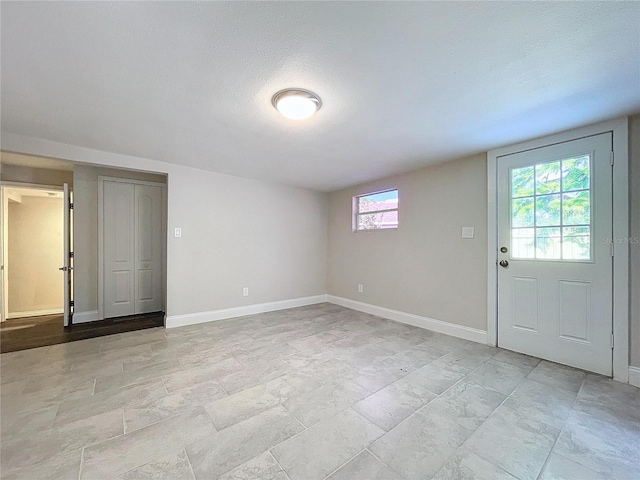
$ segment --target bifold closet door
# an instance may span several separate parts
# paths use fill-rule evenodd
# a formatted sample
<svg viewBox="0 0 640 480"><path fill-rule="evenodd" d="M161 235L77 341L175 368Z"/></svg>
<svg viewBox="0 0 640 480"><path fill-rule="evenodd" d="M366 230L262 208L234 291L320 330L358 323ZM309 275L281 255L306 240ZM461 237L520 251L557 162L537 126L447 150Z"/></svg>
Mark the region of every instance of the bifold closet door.
<svg viewBox="0 0 640 480"><path fill-rule="evenodd" d="M103 239L104 261L104 318L110 318L135 314L135 260L134 256L135 238L135 217L134 213L135 197L135 189L133 184L105 181L103 191L103 205L104 218Z"/></svg>
<svg viewBox="0 0 640 480"><path fill-rule="evenodd" d="M162 235L161 231L162 197L162 188L158 186L141 185L135 184L135 223L136 227L135 236L135 314L162 311L162 306Z"/></svg>
<svg viewBox="0 0 640 480"><path fill-rule="evenodd" d="M163 309L162 294L162 187L129 183L105 181L103 192L104 226L103 230L104 260L104 317L109 318L160 311Z"/></svg>

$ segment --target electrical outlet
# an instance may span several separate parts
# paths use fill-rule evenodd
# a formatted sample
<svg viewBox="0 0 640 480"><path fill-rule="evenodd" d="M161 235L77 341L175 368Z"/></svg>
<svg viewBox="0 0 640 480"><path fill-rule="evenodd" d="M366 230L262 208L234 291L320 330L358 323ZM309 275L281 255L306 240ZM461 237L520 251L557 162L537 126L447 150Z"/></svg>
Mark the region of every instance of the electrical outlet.
<svg viewBox="0 0 640 480"><path fill-rule="evenodd" d="M176 227L174 231L174 237L178 238L182 236L181 228L180 227Z"/></svg>
<svg viewBox="0 0 640 480"><path fill-rule="evenodd" d="M249 289L248 287L244 287L242 291L243 296L245 296L245 297L249 295Z"/></svg>
<svg viewBox="0 0 640 480"><path fill-rule="evenodd" d="M358 284L358 291L359 293L363 293L363 286L362 284Z"/></svg>
<svg viewBox="0 0 640 480"><path fill-rule="evenodd" d="M465 239L473 239L474 237L474 227L462 227L462 238Z"/></svg>

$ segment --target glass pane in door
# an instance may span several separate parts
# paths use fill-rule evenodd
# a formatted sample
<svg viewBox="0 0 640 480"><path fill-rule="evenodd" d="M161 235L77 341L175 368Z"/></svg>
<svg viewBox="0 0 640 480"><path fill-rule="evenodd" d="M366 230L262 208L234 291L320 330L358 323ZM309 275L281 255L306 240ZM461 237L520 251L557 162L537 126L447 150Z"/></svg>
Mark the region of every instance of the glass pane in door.
<svg viewBox="0 0 640 480"><path fill-rule="evenodd" d="M589 154L576 157L558 160L511 169L511 246L512 258L531 259L585 261L591 260L591 159Z"/></svg>

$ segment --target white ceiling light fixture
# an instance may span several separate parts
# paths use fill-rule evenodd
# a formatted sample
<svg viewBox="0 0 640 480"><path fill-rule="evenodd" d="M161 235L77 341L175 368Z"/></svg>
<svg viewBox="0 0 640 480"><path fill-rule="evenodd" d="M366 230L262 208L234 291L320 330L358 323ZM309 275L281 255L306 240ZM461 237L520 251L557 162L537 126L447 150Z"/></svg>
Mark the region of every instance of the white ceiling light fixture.
<svg viewBox="0 0 640 480"><path fill-rule="evenodd" d="M308 90L296 88L290 88L279 91L272 98L272 105L285 117L292 120L303 120L308 118L315 114L322 106L322 102L318 95Z"/></svg>

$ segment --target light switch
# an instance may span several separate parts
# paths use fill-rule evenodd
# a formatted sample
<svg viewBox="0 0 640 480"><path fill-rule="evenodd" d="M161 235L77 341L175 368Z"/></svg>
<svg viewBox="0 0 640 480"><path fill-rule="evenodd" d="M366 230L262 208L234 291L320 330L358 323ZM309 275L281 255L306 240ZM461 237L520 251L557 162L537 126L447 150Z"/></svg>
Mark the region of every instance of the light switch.
<svg viewBox="0 0 640 480"><path fill-rule="evenodd" d="M462 227L462 238L465 239L473 239L474 237L474 227Z"/></svg>
<svg viewBox="0 0 640 480"><path fill-rule="evenodd" d="M176 227L174 231L174 237L176 237L177 238L182 236L181 228L177 227Z"/></svg>

